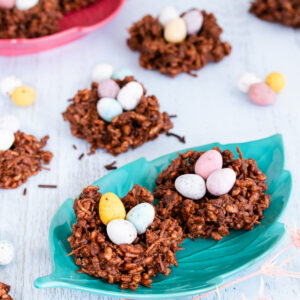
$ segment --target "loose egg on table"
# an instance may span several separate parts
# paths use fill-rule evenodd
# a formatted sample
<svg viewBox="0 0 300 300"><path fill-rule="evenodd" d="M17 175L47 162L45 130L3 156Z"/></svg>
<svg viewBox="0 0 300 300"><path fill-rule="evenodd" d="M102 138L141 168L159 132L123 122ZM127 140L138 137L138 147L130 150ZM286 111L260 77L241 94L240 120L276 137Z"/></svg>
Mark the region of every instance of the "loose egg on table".
<svg viewBox="0 0 300 300"><path fill-rule="evenodd" d="M20 125L19 121L15 116L11 115L0 115L0 129L5 129L10 131L14 133L18 131L20 129Z"/></svg>
<svg viewBox="0 0 300 300"><path fill-rule="evenodd" d="M16 8L20 10L26 10L31 8L38 4L39 0L16 0Z"/></svg>
<svg viewBox="0 0 300 300"><path fill-rule="evenodd" d="M29 86L23 85L14 89L14 90L11 96L13 102L18 106L24 107L32 105L36 100L37 96L37 93L35 89Z"/></svg>
<svg viewBox="0 0 300 300"><path fill-rule="evenodd" d="M100 82L98 86L98 96L102 98L116 98L119 92L120 88L118 84L113 80L109 78L108 78L101 81Z"/></svg>
<svg viewBox="0 0 300 300"><path fill-rule="evenodd" d="M0 8L8 9L12 9L15 5L15 0L0 0Z"/></svg>
<svg viewBox="0 0 300 300"><path fill-rule="evenodd" d="M14 134L12 131L5 129L1 129L0 127L0 151L8 151L6 150L10 149L13 144L15 139Z"/></svg>
<svg viewBox="0 0 300 300"><path fill-rule="evenodd" d="M110 98L102 98L98 101L97 106L97 110L100 117L104 120L108 122L110 122L114 119L113 118L121 114L123 111L122 107L120 103L114 99Z"/></svg>
<svg viewBox="0 0 300 300"><path fill-rule="evenodd" d="M262 82L263 83L256 83L251 85L248 92L248 96L251 102L255 104L263 106L270 105L274 103L276 99L276 93L266 84Z"/></svg>
<svg viewBox="0 0 300 300"><path fill-rule="evenodd" d="M161 12L158 18L159 22L165 27L170 21L179 17L179 15L175 7L169 6L170 7L165 7Z"/></svg>
<svg viewBox="0 0 300 300"><path fill-rule="evenodd" d="M111 78L115 79L124 80L125 77L129 76L133 76L133 72L128 68L118 68L120 69L116 69L113 73L111 77Z"/></svg>
<svg viewBox="0 0 300 300"><path fill-rule="evenodd" d="M203 16L201 12L201 11L195 9L186 13L182 18L184 21L186 25L187 30L187 34L191 35L192 34L197 34L200 30L202 28L203 22Z"/></svg>
<svg viewBox="0 0 300 300"><path fill-rule="evenodd" d="M249 89L252 84L259 83L263 82L263 81L259 76L252 72L243 72L239 77L237 81L237 86L241 92L247 93Z"/></svg>
<svg viewBox="0 0 300 300"><path fill-rule="evenodd" d="M195 165L195 173L201 176L202 178L207 179L210 174L215 171L222 168L223 162L222 156L220 152L217 151L212 149L212 150L207 151L200 156Z"/></svg>
<svg viewBox="0 0 300 300"><path fill-rule="evenodd" d="M276 72L271 72L266 78L265 83L272 88L273 91L277 93L283 90L286 84L286 80L283 74Z"/></svg>
<svg viewBox="0 0 300 300"><path fill-rule="evenodd" d="M102 222L102 223L106 225L111 221L115 219L125 219L126 215L125 207L124 207L123 203L118 196L113 193L109 193L102 194L99 205L99 215Z"/></svg>
<svg viewBox="0 0 300 300"><path fill-rule="evenodd" d="M13 260L15 253L14 247L12 243L8 241L0 241L0 265L6 265L10 264Z"/></svg>
<svg viewBox="0 0 300 300"><path fill-rule="evenodd" d="M3 78L0 82L0 90L3 95L8 96L10 97L15 89L23 84L22 81L15 76L10 76Z"/></svg>
<svg viewBox="0 0 300 300"><path fill-rule="evenodd" d="M176 178L175 183L175 187L178 192L183 196L190 199L194 200L198 200L202 198L205 195L206 191L206 187L204 179L200 176L195 174L185 174Z"/></svg>
<svg viewBox="0 0 300 300"><path fill-rule="evenodd" d="M147 228L151 225L154 219L155 215L155 211L154 206L148 203L140 203L134 207L127 213L126 220L130 222L134 225L136 229L138 234L142 234L146 232Z"/></svg>
<svg viewBox="0 0 300 300"><path fill-rule="evenodd" d="M236 179L236 175L234 171L232 169L228 168L222 168L224 169L217 170L210 174L207 180L206 185L207 189L209 193L215 196L220 196L226 194L231 190L235 183Z"/></svg>
<svg viewBox="0 0 300 300"><path fill-rule="evenodd" d="M99 82L103 80L111 77L114 71L114 69L112 65L106 63L102 63L95 66L92 72L92 80L95 82Z"/></svg>
<svg viewBox="0 0 300 300"><path fill-rule="evenodd" d="M109 238L113 243L117 245L124 244L130 244L134 242L134 241L137 237L137 231L134 225L128 221L123 219L116 219L109 222L106 229L107 230L107 234Z"/></svg>
<svg viewBox="0 0 300 300"><path fill-rule="evenodd" d="M185 40L185 39L187 35L187 27L183 19L181 18L178 18L171 20L166 26L164 30L164 37L167 42L175 43L179 43Z"/></svg>
<svg viewBox="0 0 300 300"><path fill-rule="evenodd" d="M131 81L121 88L118 94L117 99L121 105L124 110L133 110L138 104L144 92L141 84L135 81Z"/></svg>

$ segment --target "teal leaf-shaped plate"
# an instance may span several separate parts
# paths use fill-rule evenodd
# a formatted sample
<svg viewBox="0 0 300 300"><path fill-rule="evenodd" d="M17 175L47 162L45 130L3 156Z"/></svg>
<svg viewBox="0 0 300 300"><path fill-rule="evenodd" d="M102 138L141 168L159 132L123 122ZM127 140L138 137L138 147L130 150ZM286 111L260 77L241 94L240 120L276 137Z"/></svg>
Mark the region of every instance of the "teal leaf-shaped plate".
<svg viewBox="0 0 300 300"><path fill-rule="evenodd" d="M275 135L265 139L245 143L222 145L216 143L192 148L192 150L204 151L216 146L222 149L231 149L237 156L235 145L239 146L245 158L252 158L256 160L260 169L267 175L268 192L271 196L271 205L265 212L265 217L261 224L251 231L232 231L230 235L217 242L211 239L193 241L187 238L182 245L186 249L177 253L178 261L178 267L173 267L170 275L166 277L159 275L154 280L152 288L140 287L135 291L127 290L121 290L117 284L112 285L103 280L94 278L87 275L75 272L79 269L76 265L72 256L67 256L71 251L67 239L71 234L72 225L75 221L75 216L72 207L74 199L67 199L54 216L50 228L50 244L53 266L53 273L48 276L38 278L35 282L36 288L48 288L53 287L70 288L110 296L141 299L157 299L187 296L204 293L222 284L224 279L250 266L262 258L277 244L284 234L284 225L279 220L287 204L291 189L292 182L290 173L283 169L284 163L284 149L281 135ZM155 185L155 179L160 172L167 167L171 160L177 157L177 153L172 153L151 161L141 158L114 171L95 182L94 185L99 186L102 193L113 192L122 197L136 184L142 185L153 192ZM186 149L179 152L184 152L190 149Z"/></svg>

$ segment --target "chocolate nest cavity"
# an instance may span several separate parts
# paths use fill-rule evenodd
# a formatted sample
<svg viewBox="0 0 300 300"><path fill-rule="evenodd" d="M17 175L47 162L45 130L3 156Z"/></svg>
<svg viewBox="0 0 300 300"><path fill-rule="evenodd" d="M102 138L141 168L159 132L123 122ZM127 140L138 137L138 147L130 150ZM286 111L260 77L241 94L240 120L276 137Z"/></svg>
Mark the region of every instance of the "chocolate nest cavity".
<svg viewBox="0 0 300 300"><path fill-rule="evenodd" d="M208 191L202 199L197 201L186 199L177 192L174 185L175 180L179 175L194 173L194 169L196 161L204 152L188 151L177 158L163 171L159 174L156 180L157 185L154 192L154 196L160 200L157 209L157 213L163 218L175 218L188 236L193 239L200 237L205 238L211 237L216 240L221 240L223 236L229 235L229 229L241 230L239 229L251 230L264 218L263 213L268 207L270 203L270 196L264 192L267 190L266 177L258 168L255 160L251 159L244 159L238 149L240 158L234 159L233 153L229 150L222 151L216 147L214 149L220 152L223 158L223 167L231 168L235 171L237 179L231 191L227 194L218 197L210 195Z"/></svg>
<svg viewBox="0 0 300 300"><path fill-rule="evenodd" d="M254 14L259 18L271 22L277 22L289 27L300 28L300 0L256 0L251 4L250 12Z"/></svg>
<svg viewBox="0 0 300 300"><path fill-rule="evenodd" d="M26 182L29 177L36 175L39 171L43 169L42 164L49 164L53 156L51 152L42 150L46 145L49 138L48 136L43 137L39 142L37 138L31 135L28 135L19 131L15 133L15 139L14 143L10 149L6 151L0 151L0 189L12 189L16 188Z"/></svg>
<svg viewBox="0 0 300 300"><path fill-rule="evenodd" d="M69 255L74 255L76 264L81 268L80 272L88 274L97 278L102 278L107 280L109 284L118 283L123 290L129 288L133 290L137 289L140 284L150 288L152 282L151 278L160 273L166 276L171 272L170 266L173 265L177 266L177 261L175 255L177 251L181 249L179 246L183 239L183 232L177 221L171 218L161 218L156 215L151 227L147 229L146 233L137 237L133 244L126 244L116 245L111 242L106 233L106 227L100 220L98 209L101 194L98 187L90 186L83 190L78 199L76 199L73 206L77 222L73 224L72 235L68 238L72 251ZM127 211L136 205L145 202L151 203L155 200L150 191L136 184L122 200Z"/></svg>
<svg viewBox="0 0 300 300"><path fill-rule="evenodd" d="M203 68L209 61L218 62L231 53L231 45L227 42L222 42L220 36L222 32L222 28L218 25L214 14L201 10L204 19L202 29L196 34L188 35L186 39L180 43L168 43L163 36L163 27L159 22L157 18L147 15L130 27L129 32L130 36L126 42L131 50L140 52L139 64L144 68L153 70L157 69L160 73L168 75L170 77L174 77L180 73L184 72L192 75L191 72Z"/></svg>
<svg viewBox="0 0 300 300"><path fill-rule="evenodd" d="M10 290L10 286L5 284L1 282L0 283L0 300L13 300L13 299L9 294Z"/></svg>
<svg viewBox="0 0 300 300"><path fill-rule="evenodd" d="M144 88L144 93L139 103L134 110L124 112L113 119L110 124L99 117L96 106L99 99L97 91L98 83L92 83L91 90L87 89L79 91L71 101L71 103L63 114L64 120L70 123L72 135L85 140L91 144L91 154L95 153L95 150L99 148L105 149L111 154L116 155L128 151L130 147L134 149L149 141L156 139L159 135L166 132L174 126L166 112L160 113L158 100L154 95L146 96L146 91ZM134 81L134 77L127 77L123 80L115 80L120 87L122 87L129 82Z"/></svg>

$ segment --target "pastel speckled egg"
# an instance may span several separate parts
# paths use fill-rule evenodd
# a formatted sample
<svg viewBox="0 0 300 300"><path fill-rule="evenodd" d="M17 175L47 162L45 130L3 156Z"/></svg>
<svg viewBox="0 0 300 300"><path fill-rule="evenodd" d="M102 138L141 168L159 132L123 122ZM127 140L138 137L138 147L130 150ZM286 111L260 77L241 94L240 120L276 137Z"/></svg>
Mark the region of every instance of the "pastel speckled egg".
<svg viewBox="0 0 300 300"><path fill-rule="evenodd" d="M186 24L187 30L187 34L191 35L192 34L197 34L200 30L202 28L203 22L203 16L201 12L201 11L195 9L188 12L182 17Z"/></svg>
<svg viewBox="0 0 300 300"><path fill-rule="evenodd" d="M239 90L245 93L247 93L251 85L255 83L260 83L264 81L259 77L259 76L254 73L250 72L243 72L239 77L237 81L237 86Z"/></svg>
<svg viewBox="0 0 300 300"><path fill-rule="evenodd" d="M119 92L120 88L119 85L113 80L108 78L101 81L98 86L98 96L102 98L116 98Z"/></svg>
<svg viewBox="0 0 300 300"><path fill-rule="evenodd" d="M20 123L18 119L15 116L11 115L0 115L0 129L6 129L14 133L18 131L20 128Z"/></svg>
<svg viewBox="0 0 300 300"><path fill-rule="evenodd" d="M185 40L185 39L187 35L187 28L185 23L183 19L181 18L177 18L172 20L166 25L166 26L164 30L164 37L167 42L175 43L179 43Z"/></svg>
<svg viewBox="0 0 300 300"><path fill-rule="evenodd" d="M112 75L112 78L115 79L123 80L125 77L129 76L133 76L133 72L128 68L118 68L120 69L116 69Z"/></svg>
<svg viewBox="0 0 300 300"><path fill-rule="evenodd" d="M144 92L141 84L135 81L131 81L121 88L118 94L117 99L125 111L126 110L133 110L137 105L139 103L142 96Z"/></svg>
<svg viewBox="0 0 300 300"><path fill-rule="evenodd" d="M195 174L185 174L176 178L175 183L175 187L178 192L183 196L190 199L197 200L201 199L205 194L206 192L206 188L204 179L200 176Z"/></svg>
<svg viewBox="0 0 300 300"><path fill-rule="evenodd" d="M13 132L9 130L5 129L0 129L0 151L8 151L6 150L10 149L14 142L15 138Z"/></svg>
<svg viewBox="0 0 300 300"><path fill-rule="evenodd" d="M12 9L15 5L15 0L0 0L0 8L8 9Z"/></svg>
<svg viewBox="0 0 300 300"><path fill-rule="evenodd" d="M202 154L197 161L195 165L195 173L201 176L202 178L207 179L210 174L215 171L222 168L223 162L222 156L219 151L213 150L209 150Z"/></svg>
<svg viewBox="0 0 300 300"><path fill-rule="evenodd" d="M276 99L276 94L267 84L263 83L256 83L252 85L251 85L248 92L248 96L251 102L255 104L263 106L270 105L274 103Z"/></svg>
<svg viewBox="0 0 300 300"><path fill-rule="evenodd" d="M234 171L232 169L228 168L222 168L224 169L217 170L210 174L208 178L206 183L207 189L209 193L215 196L220 196L226 194L231 190L235 183L236 179L236 175Z"/></svg>
<svg viewBox="0 0 300 300"><path fill-rule="evenodd" d="M134 207L127 213L126 220L130 222L134 225L136 229L138 234L142 234L146 232L147 228L151 225L154 219L155 215L155 211L154 206L148 203L140 203Z"/></svg>
<svg viewBox="0 0 300 300"><path fill-rule="evenodd" d="M39 0L16 0L16 8L20 10L26 10L31 8L38 4Z"/></svg>
<svg viewBox="0 0 300 300"><path fill-rule="evenodd" d="M95 82L99 82L103 80L111 77L114 71L114 69L112 65L106 63L102 63L95 66L92 72L92 80Z"/></svg>
<svg viewBox="0 0 300 300"><path fill-rule="evenodd" d="M179 15L175 7L169 6L170 7L165 7L161 12L158 18L159 21L163 26L164 27L172 20L179 17Z"/></svg>
<svg viewBox="0 0 300 300"><path fill-rule="evenodd" d="M35 101L37 97L37 93L35 89L29 86L22 85L14 89L13 93L12 93L11 97L14 103L18 106L24 107L32 105Z"/></svg>
<svg viewBox="0 0 300 300"><path fill-rule="evenodd" d="M125 219L126 215L125 207L124 207L123 203L119 197L115 194L110 192L102 195L102 196L99 203L99 215L102 222L102 223L106 225L111 221L115 219Z"/></svg>
<svg viewBox="0 0 300 300"><path fill-rule="evenodd" d="M8 96L10 97L13 92L15 89L23 84L22 81L15 76L10 76L3 78L0 82L0 90L3 95Z"/></svg>
<svg viewBox="0 0 300 300"><path fill-rule="evenodd" d="M0 241L0 265L6 265L10 264L13 260L15 253L14 247L12 243L8 241Z"/></svg>
<svg viewBox="0 0 300 300"><path fill-rule="evenodd" d="M107 228L107 234L109 238L113 243L117 245L124 244L130 244L134 242L134 241L137 237L137 232L135 227L133 224L126 220L120 219L116 219L108 223Z"/></svg>
<svg viewBox="0 0 300 300"><path fill-rule="evenodd" d="M111 122L113 119L115 117L123 113L122 107L119 102L114 99L110 98L102 98L98 101L97 106L97 110L100 117L107 122Z"/></svg>
<svg viewBox="0 0 300 300"><path fill-rule="evenodd" d="M271 72L266 78L265 83L272 88L273 91L277 93L284 89L284 88L286 84L286 80L283 74L276 72Z"/></svg>

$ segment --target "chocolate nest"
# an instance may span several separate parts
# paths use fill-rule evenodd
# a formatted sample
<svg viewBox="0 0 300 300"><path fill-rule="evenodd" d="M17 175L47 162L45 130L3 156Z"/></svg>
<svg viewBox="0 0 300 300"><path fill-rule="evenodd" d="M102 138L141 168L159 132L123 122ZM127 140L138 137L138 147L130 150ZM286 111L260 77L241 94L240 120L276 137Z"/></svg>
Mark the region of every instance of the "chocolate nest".
<svg viewBox="0 0 300 300"><path fill-rule="evenodd" d="M221 240L223 236L229 235L229 229L241 230L239 229L251 230L264 218L263 213L268 207L270 203L270 196L264 192L267 190L266 177L258 168L255 160L251 159L244 159L238 148L239 158L235 159L233 153L229 150L222 151L218 148L213 148L222 154L223 160L223 167L227 168L231 168L235 171L237 179L231 191L227 194L218 197L213 196L208 193L201 200L195 201L182 197L176 190L174 184L176 178L181 175L185 174L194 173L194 167L197 160L204 152L188 151L172 161L168 168L160 173L156 180L157 185L154 192L155 198L160 199L157 209L158 214L164 218L175 218L188 236L193 239L200 237L205 238L211 237L216 240Z"/></svg>
<svg viewBox="0 0 300 300"><path fill-rule="evenodd" d="M98 84L93 82L91 90L87 89L79 91L72 100L72 102L63 114L64 120L70 123L72 135L85 140L91 144L91 154L95 153L95 150L99 148L105 149L111 154L116 155L128 151L130 147L134 149L149 141L156 139L159 135L166 132L174 126L166 112L160 113L158 99L153 95L147 97L145 88L144 93L139 103L134 110L124 112L120 115L114 118L110 124L99 117L96 106L99 99L97 90ZM134 77L127 77L123 80L115 80L121 88L129 82L134 80Z"/></svg>
<svg viewBox="0 0 300 300"><path fill-rule="evenodd" d="M14 143L10 149L6 151L0 151L0 189L12 189L16 188L26 182L29 177L36 175L39 171L43 169L42 164L49 164L53 156L52 152L41 150L46 146L48 138L50 137L46 136L39 141L34 136L25 134L25 133L19 131L15 133L15 139Z"/></svg>
<svg viewBox="0 0 300 300"><path fill-rule="evenodd" d="M183 239L183 232L177 221L171 218L166 218L162 219L156 215L151 227L147 229L146 233L137 237L133 244L128 244L116 245L111 242L106 233L106 227L101 221L99 217L98 208L101 195L98 187L90 186L83 190L79 198L75 200L73 208L75 212L77 223L73 224L72 235L68 238L72 251L69 255L74 255L76 264L81 268L80 272L88 274L97 278L102 278L107 280L109 284L118 283L123 290L129 288L133 290L137 289L140 284L150 288L152 282L151 278L160 273L166 276L171 272L170 266L173 265L177 266L177 261L175 255L177 251L181 249L179 246ZM151 203L155 200L150 191L136 184L122 200L127 211L136 205L145 202Z"/></svg>
<svg viewBox="0 0 300 300"><path fill-rule="evenodd" d="M256 0L251 4L250 12L256 15L257 17L270 22L278 22L284 25L296 28L300 27L300 0Z"/></svg>
<svg viewBox="0 0 300 300"><path fill-rule="evenodd" d="M5 284L1 282L0 283L0 300L13 300L13 299L9 294L10 290L10 286Z"/></svg>
<svg viewBox="0 0 300 300"><path fill-rule="evenodd" d="M139 64L144 68L153 70L156 69L161 73L169 76L174 77L180 73L184 72L192 75L192 71L198 70L202 68L209 62L218 62L231 53L231 45L227 42L222 42L220 36L222 32L222 28L217 23L215 16L203 10L201 12L204 18L203 25L200 31L196 34L188 35L186 39L180 43L168 43L163 36L163 26L159 23L158 19L148 15L144 16L141 20L135 23L129 30L130 38L126 41L131 50L140 52Z"/></svg>

